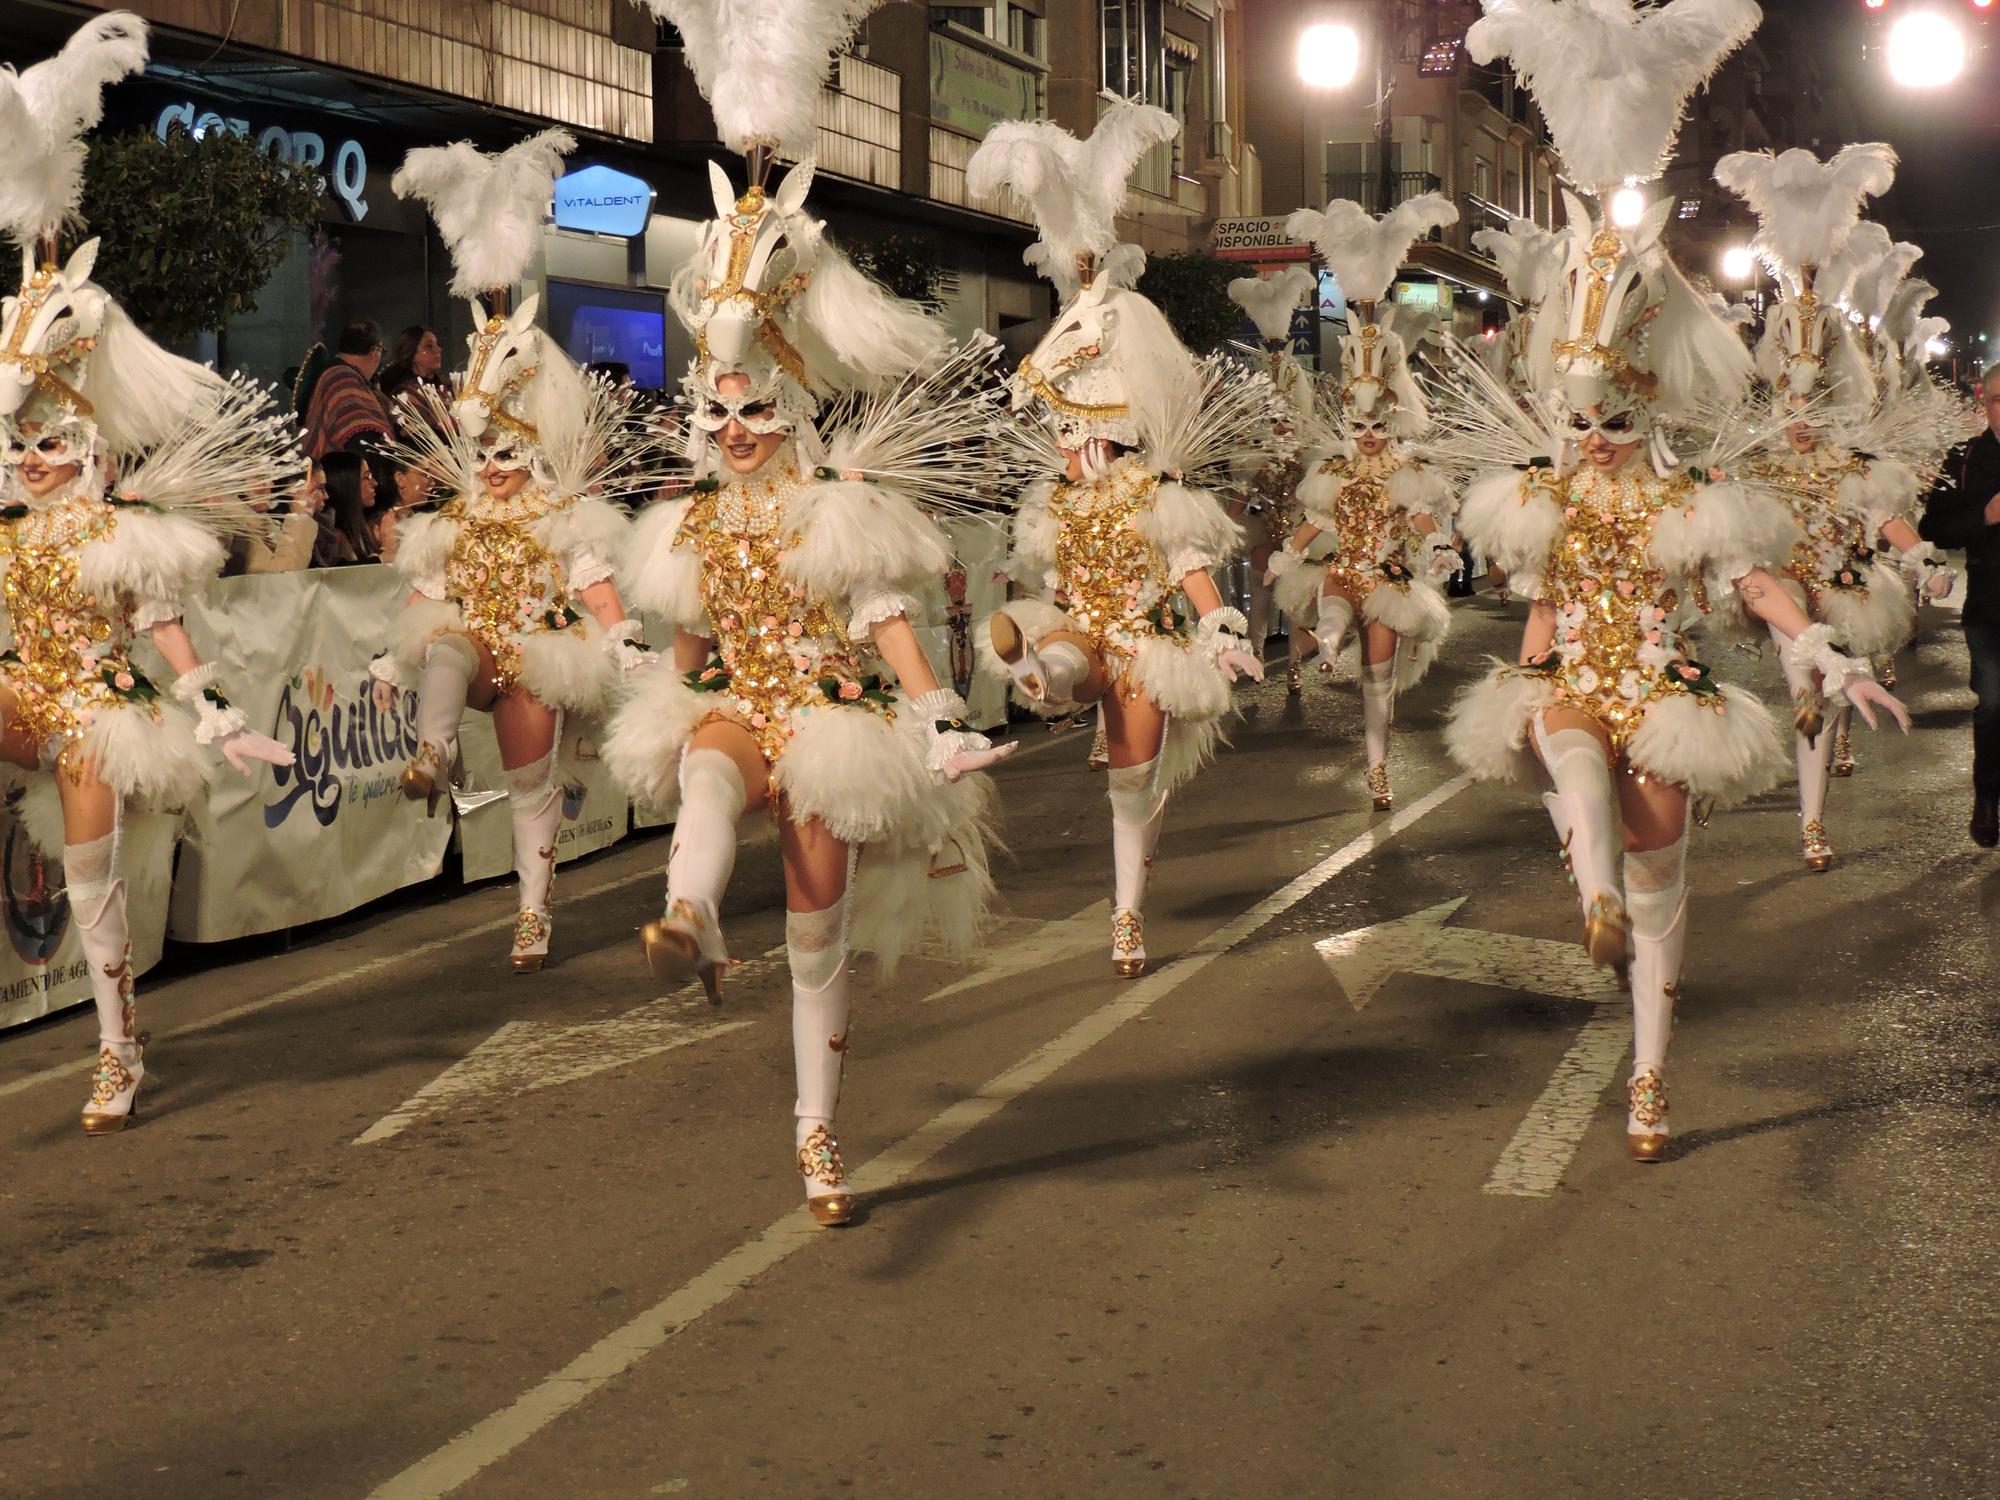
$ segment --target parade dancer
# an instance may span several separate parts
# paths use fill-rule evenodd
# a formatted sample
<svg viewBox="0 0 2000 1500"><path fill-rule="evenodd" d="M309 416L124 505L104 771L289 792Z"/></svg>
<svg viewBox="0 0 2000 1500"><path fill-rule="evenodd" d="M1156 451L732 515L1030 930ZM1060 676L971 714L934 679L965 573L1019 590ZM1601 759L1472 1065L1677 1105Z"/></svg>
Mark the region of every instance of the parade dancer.
<svg viewBox="0 0 2000 1500"><path fill-rule="evenodd" d="M434 813L454 780L460 723L469 706L492 714L510 809L520 902L508 959L514 973L536 973L545 963L552 933L551 890L563 801L558 751L582 720L604 713L615 680L642 658L640 625L627 614L612 576L629 526L615 503L620 483L646 486L639 428L615 394L588 379L534 322L540 299L531 296L509 312L510 291L536 255L555 177L573 142L566 132L550 129L493 156L464 143L410 152L391 184L401 196L421 198L434 217L453 260L452 292L471 302L476 330L469 340L469 364L445 408L441 397L403 423L408 455L448 497L439 509L405 523L394 564L413 590L392 628L391 649L375 659L375 701L385 712L414 686L419 749L401 775L402 791Z"/></svg>
<svg viewBox="0 0 2000 1500"><path fill-rule="evenodd" d="M1228 295L1250 317L1265 346L1258 366L1268 375L1284 408L1275 435L1293 450L1261 464L1252 472L1239 472L1244 496L1228 508L1232 517L1245 525L1249 566L1249 641L1260 659L1269 638L1274 588L1267 574L1273 555L1283 547L1301 522L1296 490L1303 473L1295 452L1314 420L1314 380L1289 351L1292 320L1299 305L1314 294L1317 282L1309 270L1295 264L1270 277L1248 276L1230 281ZM1302 691L1302 661L1313 645L1309 625L1293 619L1287 621L1289 638L1287 693L1294 696Z"/></svg>
<svg viewBox="0 0 2000 1500"><path fill-rule="evenodd" d="M1449 628L1449 609L1438 583L1462 564L1451 542L1452 497L1441 473L1417 460L1405 444L1428 426L1428 416L1391 310L1377 311L1411 245L1433 228L1457 222L1457 210L1443 195L1432 193L1410 199L1376 221L1355 203L1335 199L1323 212L1300 210L1287 223L1288 234L1314 243L1349 300L1351 331L1342 336L1339 391L1341 439L1329 453L1310 456L1297 494L1306 517L1271 564L1282 607L1294 617L1313 621L1322 673L1332 673L1349 630L1359 625L1367 788L1377 811L1394 805L1387 760L1395 695L1423 678ZM1334 547L1323 566L1307 562L1307 548L1324 533Z"/></svg>
<svg viewBox="0 0 2000 1500"><path fill-rule="evenodd" d="M655 505L639 519L621 574L631 600L675 626L674 656L638 671L605 744L605 762L641 803L679 806L667 868L666 911L641 932L651 972L668 982L697 977L718 1003L731 961L719 918L743 816L762 809L776 821L783 856L796 1082L794 1149L810 1215L822 1226L847 1224L857 1209L833 1127L849 1048L849 955L875 951L887 974L911 941L934 927L952 952L970 948L992 891L987 868L988 766L1006 754L969 726L964 700L940 683L914 632L920 594L944 578L952 553L930 510L993 482L980 451L994 415L992 398L967 389L987 358L981 351L947 353L941 327L860 274L803 208L814 173L808 158L773 188L767 184L774 153L810 158L814 104L828 60L864 7L790 0L648 0L682 35L725 142L747 156L751 181L740 195L711 163L715 213L671 299L699 350L685 380L696 478L691 494Z"/></svg>
<svg viewBox="0 0 2000 1500"><path fill-rule="evenodd" d="M1503 229L1488 228L1475 231L1471 237L1473 248L1493 259L1500 270L1510 297L1519 308L1487 348L1489 369L1501 384L1515 391L1525 391L1533 385L1532 339L1537 315L1565 261L1565 239L1560 233L1539 228L1530 218L1512 218Z"/></svg>
<svg viewBox="0 0 2000 1500"><path fill-rule="evenodd" d="M1825 430L1838 413L1870 410L1876 401L1876 375L1857 338L1814 289L1818 270L1840 254L1857 224L1863 198L1885 192L1893 180L1896 154L1884 144L1846 146L1824 164L1806 150L1732 153L1717 164L1716 179L1747 201L1761 222L1756 247L1784 288L1756 351L1757 367L1779 416L1794 414L1781 439L1745 465L1746 477L1782 497L1798 529L1798 540L1777 574L1780 584L1815 624L1826 626L1843 651L1862 660L1885 659L1911 637L1915 616L1906 577L1876 551L1879 536L1903 556L1905 569L1926 575L1923 587L1935 599L1951 592L1950 569L1903 517L1916 503L1921 485L1914 471L1889 457L1857 455L1829 441ZM1835 856L1823 821L1829 775L1850 775L1849 705L1822 712L1810 670L1782 652L1782 637L1766 622L1783 656L1800 726L1795 737L1803 860L1810 871L1828 870Z"/></svg>
<svg viewBox="0 0 2000 1500"><path fill-rule="evenodd" d="M1709 601L1731 594L1784 638L1788 661L1815 674L1831 702L1846 694L1870 721L1877 706L1904 718L1901 706L1778 586L1767 568L1788 550L1790 530L1776 505L1715 474L1678 463L1663 424L1676 415L1737 407L1751 375L1749 351L1669 262L1659 239L1675 200L1657 201L1629 227L1596 218L1572 195L1567 200L1568 263L1543 317L1550 334L1535 422L1503 393L1482 418L1448 417L1493 439L1487 454L1508 464L1468 488L1462 512L1464 530L1505 568L1532 605L1518 665L1500 667L1461 696L1446 727L1449 751L1477 779L1540 781L1582 905L1586 949L1597 963L1628 967L1634 1010L1634 1063L1628 1086L1627 1149L1635 1161L1663 1160L1668 1136L1665 1061L1687 937L1685 858L1690 798L1735 799L1772 783L1778 746L1774 721L1748 692L1716 682L1685 640ZM1579 27L1603 44L1599 9L1497 6L1468 33L1468 52L1483 64L1505 54L1537 95L1569 170L1608 206L1622 187L1659 175L1688 93L1758 22L1756 5L1678 0L1635 16L1589 71L1579 66Z"/></svg>
<svg viewBox="0 0 2000 1500"><path fill-rule="evenodd" d="M1060 474L1028 489L1015 518L1009 577L1038 596L1011 601L985 623L982 659L1033 711L1053 717L1101 704L1108 743L1114 874L1111 955L1116 974L1133 978L1146 968L1142 904L1168 796L1207 759L1239 673L1263 679L1243 614L1225 605L1210 574L1240 548L1243 534L1203 483L1224 481L1232 466L1258 468L1278 452L1276 399L1268 382L1219 360L1197 363L1149 300L1098 275L1131 170L1145 151L1173 139L1178 126L1166 111L1123 103L1108 109L1085 141L1046 121L996 124L970 160L967 180L976 194L1012 193L1036 221L1052 264L1074 267L1078 288L1008 384L1016 407L1033 413L1046 466Z"/></svg>
<svg viewBox="0 0 2000 1500"><path fill-rule="evenodd" d="M118 864L124 812L134 806L179 810L204 791L216 750L247 777L258 763L290 765L292 753L248 727L218 688L218 667L202 662L183 624L184 608L223 567L226 539L260 534L265 526L239 496L289 494L307 470L287 421L268 395L172 355L149 340L91 275L99 248L94 238L58 264L58 235L78 217L85 151L79 136L101 117L101 89L145 66L146 23L120 11L90 21L52 58L18 76L0 69L0 116L23 125L0 155L0 228L22 248L22 285L0 316L0 550L10 647L0 658L0 757L25 772L24 821L39 846L61 852L69 902L96 1007L100 1052L81 1122L87 1135L117 1133L136 1115L147 1037L137 1030L125 886ZM148 643L176 676L157 687L136 659Z"/></svg>

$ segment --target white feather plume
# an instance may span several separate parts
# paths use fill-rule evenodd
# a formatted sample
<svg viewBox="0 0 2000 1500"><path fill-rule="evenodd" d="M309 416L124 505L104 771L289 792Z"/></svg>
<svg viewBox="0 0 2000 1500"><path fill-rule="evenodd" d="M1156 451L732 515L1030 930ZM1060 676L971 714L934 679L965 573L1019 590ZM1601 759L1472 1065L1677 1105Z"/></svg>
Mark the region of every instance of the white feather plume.
<svg viewBox="0 0 2000 1500"><path fill-rule="evenodd" d="M817 100L835 55L863 19L885 0L642 0L649 11L678 28L698 87L711 106L721 141L744 155L756 148L770 148L784 158L805 159L815 155Z"/></svg>
<svg viewBox="0 0 2000 1500"><path fill-rule="evenodd" d="M1761 151L1736 152L1721 158L1714 171L1716 181L1745 200L1761 222L1755 248L1777 269L1795 279L1802 267L1824 265L1845 243L1859 219L1863 199L1886 192L1893 181L1897 159L1894 149L1880 142L1848 145L1823 164L1811 151L1795 148L1776 155Z"/></svg>
<svg viewBox="0 0 2000 1500"><path fill-rule="evenodd" d="M1229 298L1249 315L1261 337L1271 342L1288 339L1294 313L1315 288L1315 279L1307 268L1294 264L1284 268L1269 278L1250 276L1234 279L1228 285Z"/></svg>
<svg viewBox="0 0 2000 1500"><path fill-rule="evenodd" d="M1350 303L1377 302L1385 296L1410 247L1432 229L1456 223L1459 215L1456 206L1441 193L1431 192L1406 200L1377 219L1351 200L1334 199L1321 211L1298 209L1286 221L1286 233L1295 240L1313 243L1335 274L1342 292Z"/></svg>
<svg viewBox="0 0 2000 1500"><path fill-rule="evenodd" d="M81 200L86 149L81 137L103 117L102 90L145 67L148 55L147 23L128 11L113 11L95 18L76 31L58 54L19 73L0 66L0 178L0 229L25 246L75 220Z"/></svg>
<svg viewBox="0 0 2000 1500"><path fill-rule="evenodd" d="M1885 316L1892 297L1923 254L1922 248L1908 242L1896 242L1888 253L1857 277L1849 299L1853 309L1872 322Z"/></svg>
<svg viewBox="0 0 2000 1500"><path fill-rule="evenodd" d="M1563 264L1566 243L1561 233L1540 229L1530 218L1511 218L1505 230L1489 228L1476 231L1472 236L1473 248L1493 259L1500 270L1512 297L1529 308L1539 304L1547 294L1551 280Z"/></svg>
<svg viewBox="0 0 2000 1500"><path fill-rule="evenodd" d="M112 488L117 500L142 503L191 517L221 536L263 536L270 520L247 502L252 499L275 501L289 497L309 469L289 410L267 389L238 376L205 386L201 398L183 407L172 427L124 468Z"/></svg>
<svg viewBox="0 0 2000 1500"><path fill-rule="evenodd" d="M1935 339L1941 339L1950 331L1950 321L1942 317L1932 316L1918 318L1905 338L1902 346L1905 357L1914 364L1921 364L1930 357L1929 345Z"/></svg>
<svg viewBox="0 0 2000 1500"><path fill-rule="evenodd" d="M1507 57L1540 104L1567 167L1579 182L1596 191L1658 176L1664 169L1689 96L1757 27L1762 13L1754 0L1671 0L1661 6L1636 0L1484 0L1486 15L1466 32L1468 56L1482 65Z"/></svg>
<svg viewBox="0 0 2000 1500"><path fill-rule="evenodd" d="M1887 308L1883 316L1882 333L1899 345L1907 345L1918 322L1923 307L1937 295L1938 289L1934 284L1921 278L1912 277L1897 287L1889 299Z"/></svg>
<svg viewBox="0 0 2000 1500"><path fill-rule="evenodd" d="M967 163L967 188L977 196L993 196L1005 190L1034 219L1052 264L1074 265L1080 256L1103 257L1116 243L1115 218L1125 201L1129 176L1145 152L1174 139L1179 127L1172 114L1153 106L1121 101L1103 113L1089 138L1080 140L1049 120L997 122Z"/></svg>
<svg viewBox="0 0 2000 1500"><path fill-rule="evenodd" d="M1893 249L1893 242L1887 230L1878 224L1865 221L1856 225L1842 248L1822 266L1815 287L1822 301L1831 305L1846 305L1861 274L1879 263Z"/></svg>
<svg viewBox="0 0 2000 1500"><path fill-rule="evenodd" d="M1128 241L1115 245L1099 259L1094 280L1097 284L1107 284L1129 290L1136 289L1147 268L1147 256L1141 247ZM1053 284L1060 303L1067 303L1082 288L1081 276L1073 258L1065 262L1052 255L1046 242L1037 239L1023 253L1023 262Z"/></svg>
<svg viewBox="0 0 2000 1500"><path fill-rule="evenodd" d="M799 232L817 239L812 276L797 305L799 314L792 331L807 366L817 383L843 391L902 376L940 355L947 342L947 330L919 304L897 297L861 271L834 245L823 237L823 226L807 221L810 227Z"/></svg>
<svg viewBox="0 0 2000 1500"><path fill-rule="evenodd" d="M468 142L409 151L390 184L399 197L416 197L428 207L454 261L453 294L475 298L493 288L514 286L531 263L540 245L555 180L576 141L566 130L546 129L497 154L483 153Z"/></svg>

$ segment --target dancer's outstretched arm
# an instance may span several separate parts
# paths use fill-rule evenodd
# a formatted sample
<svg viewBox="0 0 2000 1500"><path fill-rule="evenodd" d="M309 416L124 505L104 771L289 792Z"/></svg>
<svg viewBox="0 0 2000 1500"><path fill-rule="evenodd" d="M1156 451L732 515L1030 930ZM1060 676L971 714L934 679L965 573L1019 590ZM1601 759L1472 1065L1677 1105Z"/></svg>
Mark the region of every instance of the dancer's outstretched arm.
<svg viewBox="0 0 2000 1500"><path fill-rule="evenodd" d="M247 728L244 715L214 688L220 668L202 661L179 618L152 625L150 633L154 646L178 675L169 692L198 714L197 742L215 745L235 769L247 777L253 774L251 761L286 767L293 763L295 754L272 738Z"/></svg>
<svg viewBox="0 0 2000 1500"><path fill-rule="evenodd" d="M869 627L876 649L909 696L914 711L926 717L934 740L929 760L932 773L954 782L969 773L982 770L1008 757L1019 747L1016 741L996 747L964 721L967 707L957 693L943 687L906 616L897 615Z"/></svg>
<svg viewBox="0 0 2000 1500"><path fill-rule="evenodd" d="M1882 708L1907 732L1910 726L1908 711L1900 701L1875 681L1867 663L1844 656L1834 647L1829 627L1814 623L1764 569L1749 570L1736 583L1747 610L1787 638L1786 652L1794 652L1818 671L1827 694L1843 694L1872 729L1878 725L1873 709Z"/></svg>
<svg viewBox="0 0 2000 1500"><path fill-rule="evenodd" d="M1180 583L1201 622L1201 632L1197 641L1208 649L1215 664L1231 682L1242 674L1260 683L1264 678L1263 665L1251 649L1244 633L1248 627L1240 613L1225 607L1219 591L1206 570L1193 570L1182 577Z"/></svg>

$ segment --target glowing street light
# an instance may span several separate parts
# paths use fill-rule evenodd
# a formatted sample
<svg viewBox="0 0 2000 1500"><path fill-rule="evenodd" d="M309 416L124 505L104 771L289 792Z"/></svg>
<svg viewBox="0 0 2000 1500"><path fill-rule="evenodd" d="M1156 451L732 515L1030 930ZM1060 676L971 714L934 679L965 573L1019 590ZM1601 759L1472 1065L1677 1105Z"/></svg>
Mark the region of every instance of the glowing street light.
<svg viewBox="0 0 2000 1500"><path fill-rule="evenodd" d="M1644 194L1636 187L1626 186L1613 193L1610 204L1610 217L1613 224L1620 228L1632 228L1639 224L1644 215L1646 204Z"/></svg>
<svg viewBox="0 0 2000 1500"><path fill-rule="evenodd" d="M1753 258L1748 248L1743 246L1734 246L1726 250L1722 259L1722 272L1726 280L1740 284L1750 279L1754 266Z"/></svg>
<svg viewBox="0 0 2000 1500"><path fill-rule="evenodd" d="M1933 337L1925 344L1925 353L1932 358L1940 357L1946 353L1949 346L1947 341L1940 337Z"/></svg>
<svg viewBox="0 0 2000 1500"><path fill-rule="evenodd" d="M1923 90L1942 88L1959 79L1967 61L1967 40L1961 25L1938 11L1922 10L1905 14L1892 25L1888 41L1887 58L1891 79L1904 87Z"/></svg>
<svg viewBox="0 0 2000 1500"><path fill-rule="evenodd" d="M1319 23L1308 27L1300 34L1296 61L1298 76L1309 86L1322 89L1342 88L1353 82L1358 75L1360 64L1360 37L1353 27L1334 23Z"/></svg>

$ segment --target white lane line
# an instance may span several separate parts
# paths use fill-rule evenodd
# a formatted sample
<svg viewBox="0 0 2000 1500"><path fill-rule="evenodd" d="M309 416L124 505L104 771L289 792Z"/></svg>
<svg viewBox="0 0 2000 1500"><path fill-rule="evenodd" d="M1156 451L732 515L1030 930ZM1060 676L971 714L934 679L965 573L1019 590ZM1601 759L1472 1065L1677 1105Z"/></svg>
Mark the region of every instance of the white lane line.
<svg viewBox="0 0 2000 1500"><path fill-rule="evenodd" d="M1631 1040L1629 1004L1621 998L1601 1001L1556 1068L1556 1072L1505 1149L1482 1191L1496 1196L1551 1197L1574 1155Z"/></svg>
<svg viewBox="0 0 2000 1500"><path fill-rule="evenodd" d="M629 1322L609 1334L511 1403L373 1490L368 1500L435 1500L450 1494L520 1447L608 1382L633 1368L674 1336L821 1234L802 1209L795 1209ZM1458 776L1364 833L1198 943L1180 959L1120 989L1108 1003L869 1161L852 1178L857 1193L878 1193L894 1185L1005 1107L1142 1014L1270 921L1467 788L1470 779Z"/></svg>
<svg viewBox="0 0 2000 1500"><path fill-rule="evenodd" d="M165 1041L216 1028L274 1007L353 982L444 950L465 939L512 929L517 915L511 914L303 982L156 1035L155 1041ZM0 1084L1 1099L46 1083L88 1074L95 1066L95 1056L47 1068ZM640 882L663 879L659 867L651 867L598 884L564 900L582 902Z"/></svg>

